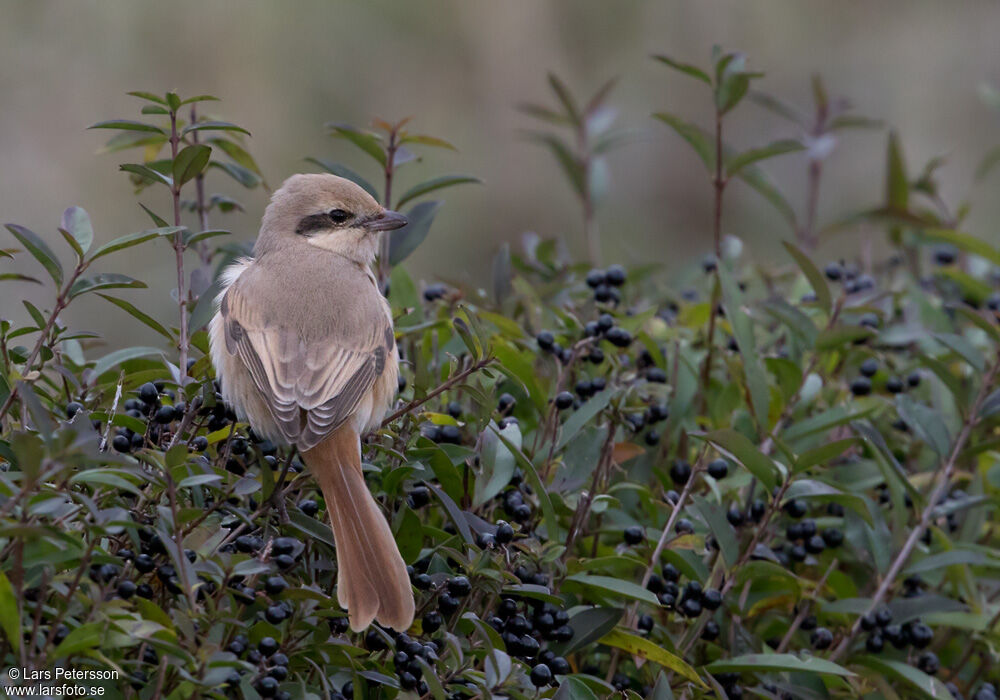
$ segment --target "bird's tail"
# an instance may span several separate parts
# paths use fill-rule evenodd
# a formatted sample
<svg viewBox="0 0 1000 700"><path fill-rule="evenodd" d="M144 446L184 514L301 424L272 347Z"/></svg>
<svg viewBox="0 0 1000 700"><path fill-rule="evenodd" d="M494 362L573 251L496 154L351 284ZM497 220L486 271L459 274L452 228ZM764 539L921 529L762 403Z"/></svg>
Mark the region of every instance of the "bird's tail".
<svg viewBox="0 0 1000 700"><path fill-rule="evenodd" d="M330 517L336 546L338 570L337 588L339 604L348 610L351 629L355 631L364 630L373 620L399 631L405 631L412 623L414 615L414 598L405 565L387 522L366 485L361 466L359 437L351 425L344 425L319 444L303 453L304 460L321 487Z"/></svg>

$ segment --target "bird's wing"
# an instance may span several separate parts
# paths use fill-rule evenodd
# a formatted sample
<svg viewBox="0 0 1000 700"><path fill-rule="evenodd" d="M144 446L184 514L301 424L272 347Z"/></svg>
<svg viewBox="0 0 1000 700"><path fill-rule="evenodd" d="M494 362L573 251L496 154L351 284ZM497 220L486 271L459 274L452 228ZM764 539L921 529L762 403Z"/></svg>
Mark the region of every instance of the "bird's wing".
<svg viewBox="0 0 1000 700"><path fill-rule="evenodd" d="M269 408L284 439L304 450L313 447L348 419L382 372L394 345L394 337L388 318L383 314L370 315L363 327L332 323L326 332L304 334L293 326L274 321L274 315L265 312L268 300L255 298L253 286L236 283L223 296L220 309L224 323L226 350L243 362Z"/></svg>

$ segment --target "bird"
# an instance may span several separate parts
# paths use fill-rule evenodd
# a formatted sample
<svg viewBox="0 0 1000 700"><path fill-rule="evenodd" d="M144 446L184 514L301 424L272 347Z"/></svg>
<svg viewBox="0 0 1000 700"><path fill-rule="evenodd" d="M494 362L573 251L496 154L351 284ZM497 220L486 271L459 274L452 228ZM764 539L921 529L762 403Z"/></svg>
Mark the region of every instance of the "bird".
<svg viewBox="0 0 1000 700"><path fill-rule="evenodd" d="M408 223L404 215L385 208L355 182L330 174L296 174L275 191L265 211L251 257L239 258L222 272L218 308L209 326L210 352L224 400L264 439L295 446L323 492L332 527L337 560L336 599L347 610L351 630L362 631L374 621L403 633L414 618L414 598L407 570L387 521L365 483L361 463L361 436L379 426L398 389L398 357L390 308L371 270L382 236Z"/></svg>

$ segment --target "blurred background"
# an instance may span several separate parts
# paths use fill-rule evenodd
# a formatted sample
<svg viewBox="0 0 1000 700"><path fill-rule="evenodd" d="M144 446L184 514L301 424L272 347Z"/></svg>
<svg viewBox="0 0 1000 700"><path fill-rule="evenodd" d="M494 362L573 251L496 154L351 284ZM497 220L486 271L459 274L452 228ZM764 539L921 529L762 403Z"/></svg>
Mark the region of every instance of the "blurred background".
<svg viewBox="0 0 1000 700"><path fill-rule="evenodd" d="M911 175L936 154L949 157L940 177L949 203L970 196L976 204L965 230L995 240L1000 204L998 176L974 186L973 173L984 151L1000 142L1000 113L985 106L977 91L982 84L1000 85L1000 6L992 2L818 2L805 0L666 2L424 0L420 2L300 0L294 3L177 1L93 2L4 0L0 10L0 221L21 223L39 233L69 262L56 228L64 207L81 204L93 219L98 243L151 226L118 163L139 158L135 153L99 154L111 132L85 130L91 123L110 118L139 118L140 101L125 94L129 90L217 95L224 101L205 105L208 113L243 125L254 134L247 144L273 188L295 171L316 170L303 160L310 155L341 161L378 183L374 167L349 144L324 135L327 120L366 125L373 116L393 119L413 114L413 128L454 142L460 152L433 151L401 172L399 188L440 173L469 173L486 184L449 189L428 240L406 263L415 277L483 285L496 247L529 231L565 238L572 253L585 252L579 207L550 153L525 139L522 130L535 124L514 106L525 100L552 105L545 74L558 73L582 100L612 76L620 78L610 101L632 138L609 157L610 188L598 211L606 262L659 263L678 273L711 249L711 189L700 161L680 138L649 115L663 109L708 126L713 108L705 86L649 59L656 52L706 67L713 44L747 52L749 66L767 73L754 87L809 110L811 73L822 73L831 96L849 97L858 112L899 130ZM843 132L825 167L819 224L875 203L883 196L884 130ZM146 281L151 288L120 293L164 322L174 319L172 250L158 242L109 259L99 270L125 272ZM766 261L792 233L782 218L754 192L737 183L728 190L723 229L744 239L750 256ZM103 333L111 347L150 341L125 314L92 295L71 307L66 322ZM798 134L793 124L746 102L727 118L728 141L743 148ZM236 239L252 241L268 195L259 188L248 194L216 170L209 174L208 191L235 195L247 212L214 218L212 226L230 228ZM805 205L806 158L792 153L763 166L799 213ZM0 290L0 316L23 318L22 297L52 306L49 290L7 281ZM865 231L851 231L823 241L819 257L852 255ZM167 197L150 189L137 199L167 217ZM44 276L26 254L0 265Z"/></svg>

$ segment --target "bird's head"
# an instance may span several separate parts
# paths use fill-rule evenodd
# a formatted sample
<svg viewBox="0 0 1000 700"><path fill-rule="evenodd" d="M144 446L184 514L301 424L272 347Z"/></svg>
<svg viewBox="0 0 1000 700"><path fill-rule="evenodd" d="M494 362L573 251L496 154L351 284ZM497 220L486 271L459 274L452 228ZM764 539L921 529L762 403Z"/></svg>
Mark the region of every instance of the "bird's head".
<svg viewBox="0 0 1000 700"><path fill-rule="evenodd" d="M352 181L330 174L298 174L287 179L273 195L264 215L254 254L260 255L284 243L303 242L337 253L363 264L370 264L377 253L379 233L396 229L406 225L407 221L403 215L384 208L367 192Z"/></svg>

